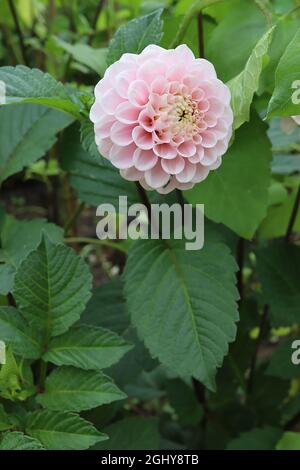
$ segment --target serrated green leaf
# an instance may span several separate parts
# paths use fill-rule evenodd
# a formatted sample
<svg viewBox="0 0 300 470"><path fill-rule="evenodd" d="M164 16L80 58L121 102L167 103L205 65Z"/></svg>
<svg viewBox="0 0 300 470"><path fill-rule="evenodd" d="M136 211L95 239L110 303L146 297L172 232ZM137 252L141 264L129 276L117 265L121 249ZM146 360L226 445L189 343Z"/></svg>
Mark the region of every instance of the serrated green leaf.
<svg viewBox="0 0 300 470"><path fill-rule="evenodd" d="M297 33L287 47L278 64L275 74L275 88L268 107L268 117L272 117L278 115L285 116L296 115L300 115L300 104L293 103L293 95L299 87L299 85L295 88L294 83L300 80L299 77L299 66L300 36L300 29L298 29ZM299 91L298 93L298 97L297 101L299 101Z"/></svg>
<svg viewBox="0 0 300 470"><path fill-rule="evenodd" d="M74 322L78 320L91 294L91 275L85 262L69 248L62 245L55 245L44 235L41 242L37 249L29 254L27 258L23 261L17 270L15 278L15 283L13 292L20 311L27 321L38 326L45 333L46 337L59 335L65 332Z"/></svg>
<svg viewBox="0 0 300 470"><path fill-rule="evenodd" d="M300 301L300 286L299 282L300 276L300 247L291 244L275 243L271 246L257 251L257 266L258 278L262 285L262 292L265 303L269 304L272 323L274 327L285 326L290 326L300 321L299 309Z"/></svg>
<svg viewBox="0 0 300 470"><path fill-rule="evenodd" d="M119 400L125 399L126 395L118 388L110 378L99 371L86 371L72 367L59 367L50 374L46 380L45 390L36 397L37 402L46 408L56 411L80 411L90 409Z"/></svg>
<svg viewBox="0 0 300 470"><path fill-rule="evenodd" d="M92 157L98 162L99 162L99 160L103 161L103 164L105 164L104 160L99 153L99 152L96 145L95 139L95 135L93 123L88 119L81 123L80 134L80 139L83 149Z"/></svg>
<svg viewBox="0 0 300 470"><path fill-rule="evenodd" d="M300 450L300 434L296 432L285 432L280 440L277 444L276 449L281 451L286 450L294 451L296 450Z"/></svg>
<svg viewBox="0 0 300 470"><path fill-rule="evenodd" d="M11 346L14 353L28 359L37 359L41 357L42 350L41 339L38 330L31 328L17 310L13 307L0 307L0 339Z"/></svg>
<svg viewBox="0 0 300 470"><path fill-rule="evenodd" d="M0 442L0 450L5 451L20 451L31 450L29 451L36 450L44 450L44 448L38 440L24 434L20 432L6 432Z"/></svg>
<svg viewBox="0 0 300 470"><path fill-rule="evenodd" d="M31 413L27 416L26 425L26 433L43 443L45 448L51 450L83 450L88 448L100 441L108 439L106 435L98 431L93 425L76 414L67 412L55 412L46 410Z"/></svg>
<svg viewBox="0 0 300 470"><path fill-rule="evenodd" d="M105 433L106 431L110 438L106 443L97 444L94 448L94 450L156 450L160 448L160 437L158 427L158 422L157 418L129 417L116 422L105 428Z"/></svg>
<svg viewBox="0 0 300 470"><path fill-rule="evenodd" d="M5 83L6 88L5 93L6 104L26 103L33 103L42 104L57 109L80 119L80 109L78 103L75 104L75 91L71 92L61 83L55 80L52 76L37 69L32 69L23 65L19 65L15 67L7 66L0 68L0 80Z"/></svg>
<svg viewBox="0 0 300 470"><path fill-rule="evenodd" d="M63 129L71 123L73 119L66 115L55 110L43 106L32 104L26 104L16 107L0 107L0 134L6 137L1 139L0 144L0 184L11 175L20 171L45 155L48 150L55 144L57 132Z"/></svg>
<svg viewBox="0 0 300 470"><path fill-rule="evenodd" d="M234 78L227 84L231 92L231 104L234 116L234 123L233 125L234 129L238 129L242 124L250 119L250 107L255 93L259 87L259 81L265 59L267 55L271 41L273 32L275 27L273 27L262 37L254 48L249 58L243 71L239 75Z"/></svg>
<svg viewBox="0 0 300 470"><path fill-rule="evenodd" d="M266 426L262 428L256 428L249 431L243 433L238 437L229 443L227 450L257 450L255 451L264 450L274 450L276 445L282 434L282 430L281 429L269 426Z"/></svg>
<svg viewBox="0 0 300 470"><path fill-rule="evenodd" d="M210 389L214 389L214 379L217 368L221 366L224 357L228 351L228 344L235 338L238 315L236 304L238 296L235 284L235 276L236 264L225 245L207 242L202 251L185 251L184 241L140 240L130 249L125 270L125 294L133 324L153 356L180 375L196 377Z"/></svg>
<svg viewBox="0 0 300 470"><path fill-rule="evenodd" d="M7 216L0 235L1 245L0 255L1 261L5 263L0 265L0 293L5 295L13 289L15 271L21 263L32 250L36 249L40 242L43 230L45 230L48 236L53 243L58 243L63 241L63 229L43 219L27 220L17 220L10 216Z"/></svg>
<svg viewBox="0 0 300 470"><path fill-rule="evenodd" d="M117 209L119 201L119 195L124 195L128 196L128 205L139 201L138 195L134 183L127 181L121 177L118 171L108 160L104 161L100 154L97 160L83 149L79 141L76 128L70 128L64 134L64 141L62 147L62 165L64 170L69 174L71 186L75 189L80 200L96 207L103 203L109 203L114 204Z"/></svg>
<svg viewBox="0 0 300 470"><path fill-rule="evenodd" d="M130 350L132 346L122 338L116 334L110 331L100 327L84 325L80 325L72 328L66 333L51 340L47 351L44 355L44 360L52 362L57 365L70 365L87 370L95 370L109 367L120 360L125 353Z"/></svg>
<svg viewBox="0 0 300 470"><path fill-rule="evenodd" d="M196 185L191 190L185 191L185 197L191 204L204 203L206 216L216 222L222 223L244 238L251 239L265 215L268 207L268 190L271 180L270 162L271 158L270 144L265 132L266 126L258 117L254 116L250 123L246 124L237 131L234 142L224 157L221 167L215 171L211 172L206 180Z"/></svg>
<svg viewBox="0 0 300 470"><path fill-rule="evenodd" d="M132 53L139 54L148 44L159 44L162 37L162 31L163 23L161 19L163 9L159 9L149 14L132 20L119 28L110 42L108 52L107 61L109 65L117 61L121 57L123 53Z"/></svg>

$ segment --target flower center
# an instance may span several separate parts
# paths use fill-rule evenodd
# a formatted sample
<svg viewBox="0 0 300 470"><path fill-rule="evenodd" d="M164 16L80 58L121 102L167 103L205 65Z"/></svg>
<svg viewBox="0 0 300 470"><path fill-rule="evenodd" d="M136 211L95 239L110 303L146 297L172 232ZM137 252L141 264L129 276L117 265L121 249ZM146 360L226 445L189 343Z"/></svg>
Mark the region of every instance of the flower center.
<svg viewBox="0 0 300 470"><path fill-rule="evenodd" d="M169 116L172 128L174 134L183 134L190 137L194 135L199 132L199 128L202 122L204 113L199 110L196 102L188 95L174 95L174 103L171 107L169 114Z"/></svg>

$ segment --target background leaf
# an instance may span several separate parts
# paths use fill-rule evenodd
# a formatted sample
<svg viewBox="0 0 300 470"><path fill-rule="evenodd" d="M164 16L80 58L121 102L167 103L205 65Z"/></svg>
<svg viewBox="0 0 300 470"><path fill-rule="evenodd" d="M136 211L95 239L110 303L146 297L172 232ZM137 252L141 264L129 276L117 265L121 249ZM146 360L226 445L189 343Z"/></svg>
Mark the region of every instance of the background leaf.
<svg viewBox="0 0 300 470"><path fill-rule="evenodd" d="M71 367L60 367L53 371L46 380L45 390L37 396L37 402L43 406L51 410L62 411L79 411L86 410L109 403L126 398L126 395L120 391L110 378L99 371L85 371Z"/></svg>
<svg viewBox="0 0 300 470"><path fill-rule="evenodd" d="M161 19L162 9L159 9L148 15L137 18L130 21L125 25L121 26L115 34L109 45L108 54L108 58L107 60L109 65L117 61L121 57L123 53L134 53L139 54L148 44L159 44L162 37L162 28L163 24Z"/></svg>
<svg viewBox="0 0 300 470"><path fill-rule="evenodd" d="M125 270L125 293L133 324L153 356L158 357L161 362L183 376L192 376L200 380L210 389L214 389L214 376L228 350L228 343L235 338L238 315L236 307L237 293L235 286L235 262L225 245L206 242L204 249L200 251L186 251L183 241L146 240L136 242L130 250Z"/></svg>
<svg viewBox="0 0 300 470"><path fill-rule="evenodd" d="M54 412L46 410L34 412L28 415L26 422L26 432L34 438L40 440L46 449L53 450L85 450L101 440L106 440L107 436L96 429L92 424L75 414L66 412Z"/></svg>
<svg viewBox="0 0 300 470"><path fill-rule="evenodd" d="M131 349L131 345L118 335L110 331L100 327L84 325L80 325L70 329L68 332L51 340L47 351L44 355L44 360L52 362L57 365L72 365L87 370L95 370L109 367L120 360L123 355Z"/></svg>
<svg viewBox="0 0 300 470"><path fill-rule="evenodd" d="M55 336L64 333L74 322L78 320L90 296L91 284L91 275L85 262L71 250L63 245L55 245L44 235L39 247L28 255L17 270L14 289L13 293L22 315L31 323L38 325L46 334Z"/></svg>
<svg viewBox="0 0 300 470"><path fill-rule="evenodd" d="M57 132L63 129L71 123L73 119L62 113L44 106L32 104L26 104L16 107L0 107L0 134L7 137L0 140L0 184L10 176L28 166L44 156L49 149L55 144Z"/></svg>

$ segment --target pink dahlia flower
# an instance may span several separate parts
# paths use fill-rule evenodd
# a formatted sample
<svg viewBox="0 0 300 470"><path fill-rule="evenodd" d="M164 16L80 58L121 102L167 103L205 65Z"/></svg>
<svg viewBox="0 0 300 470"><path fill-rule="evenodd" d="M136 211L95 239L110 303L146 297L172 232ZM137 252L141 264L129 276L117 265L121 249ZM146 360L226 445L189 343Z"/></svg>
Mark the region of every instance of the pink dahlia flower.
<svg viewBox="0 0 300 470"><path fill-rule="evenodd" d="M189 189L195 184L205 179L210 171L220 167L222 155L226 152L232 133L233 114L230 105L231 96L228 87L217 78L213 65L205 59L195 59L193 53L186 45L182 45L173 50L167 50L155 45L148 45L141 54L123 54L119 61L110 66L95 88L95 101L90 112L90 118L94 125L96 143L100 153L119 169L124 178L131 181L138 181L146 189L154 189L161 193L167 193L175 189Z"/></svg>

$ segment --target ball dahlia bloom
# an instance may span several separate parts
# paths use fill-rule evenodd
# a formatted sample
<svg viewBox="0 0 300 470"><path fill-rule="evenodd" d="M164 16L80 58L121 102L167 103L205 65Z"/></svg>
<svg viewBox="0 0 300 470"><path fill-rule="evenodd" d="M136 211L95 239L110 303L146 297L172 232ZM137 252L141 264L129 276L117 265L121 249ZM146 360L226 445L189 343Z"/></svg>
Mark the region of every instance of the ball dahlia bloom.
<svg viewBox="0 0 300 470"><path fill-rule="evenodd" d="M107 69L104 76L95 87L95 101L90 112L90 118L94 125L96 143L100 153L119 169L122 176L129 181L138 181L146 189L154 189L161 193L168 193L175 188L187 189L206 178L210 170L214 170L220 166L222 155L226 152L232 133L233 114L230 105L231 96L228 87L217 78L213 65L205 59L196 59L190 49L184 44L170 51L155 45L149 45L139 55L126 53Z"/></svg>

